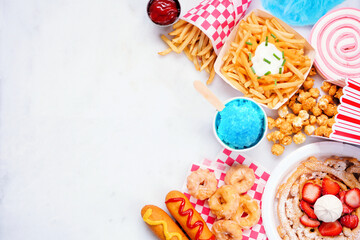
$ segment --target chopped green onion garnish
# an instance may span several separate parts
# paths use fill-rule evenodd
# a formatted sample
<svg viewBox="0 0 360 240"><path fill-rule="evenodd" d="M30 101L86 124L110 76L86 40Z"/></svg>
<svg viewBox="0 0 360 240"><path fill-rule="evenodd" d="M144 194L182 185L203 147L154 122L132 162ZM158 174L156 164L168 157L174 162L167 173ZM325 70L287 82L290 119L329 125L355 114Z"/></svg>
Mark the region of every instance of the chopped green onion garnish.
<svg viewBox="0 0 360 240"><path fill-rule="evenodd" d="M268 36L266 36L265 46L268 46Z"/></svg>
<svg viewBox="0 0 360 240"><path fill-rule="evenodd" d="M264 74L266 76L272 73L270 72L272 71L269 71Z"/></svg>
<svg viewBox="0 0 360 240"><path fill-rule="evenodd" d="M275 79L275 87L277 84L277 79Z"/></svg>
<svg viewBox="0 0 360 240"><path fill-rule="evenodd" d="M284 58L284 51L282 51L282 58Z"/></svg>
<svg viewBox="0 0 360 240"><path fill-rule="evenodd" d="M279 39L276 39L276 42L279 42Z"/></svg>
<svg viewBox="0 0 360 240"><path fill-rule="evenodd" d="M281 59L274 53L273 56L279 60Z"/></svg>
<svg viewBox="0 0 360 240"><path fill-rule="evenodd" d="M283 73L282 72L282 68L279 68L279 74Z"/></svg>
<svg viewBox="0 0 360 240"><path fill-rule="evenodd" d="M282 64L283 67L284 65L286 61L286 60L285 58Z"/></svg>
<svg viewBox="0 0 360 240"><path fill-rule="evenodd" d="M272 37L276 39L276 36L273 34L271 34Z"/></svg>
<svg viewBox="0 0 360 240"><path fill-rule="evenodd" d="M269 64L271 64L271 62L265 58L264 57L263 61Z"/></svg>
<svg viewBox="0 0 360 240"><path fill-rule="evenodd" d="M250 42L244 42L248 45L254 45Z"/></svg>
<svg viewBox="0 0 360 240"><path fill-rule="evenodd" d="M255 74L256 74L256 73L253 67L251 67L252 72Z"/></svg>
<svg viewBox="0 0 360 240"><path fill-rule="evenodd" d="M262 77L257 77L257 79L260 79Z"/></svg>
<svg viewBox="0 0 360 240"><path fill-rule="evenodd" d="M249 61L251 61L251 51L249 54Z"/></svg>

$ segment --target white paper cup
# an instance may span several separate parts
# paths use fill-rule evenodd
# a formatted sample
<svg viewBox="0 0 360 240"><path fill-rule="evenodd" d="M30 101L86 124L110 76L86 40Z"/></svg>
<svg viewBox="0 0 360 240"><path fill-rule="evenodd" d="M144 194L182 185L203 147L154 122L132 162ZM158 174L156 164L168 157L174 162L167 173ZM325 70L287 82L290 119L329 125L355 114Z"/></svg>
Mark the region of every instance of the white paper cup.
<svg viewBox="0 0 360 240"><path fill-rule="evenodd" d="M241 99L244 100L251 102L253 102L261 111L263 115L264 121L263 132L261 136L261 137L258 138L257 142L256 142L251 146L250 147L241 149L233 148L229 146L220 139L217 133L216 124L217 117L219 113L218 110L216 113L214 117L213 124L213 132L215 136L218 141L223 147L228 149L232 151L239 152L244 152L252 149L256 147L264 138L266 134L267 130L267 124L268 126L267 120L267 116L265 112L261 106L253 100L249 98L243 97L235 97L226 101L225 105L230 102L233 101Z"/></svg>

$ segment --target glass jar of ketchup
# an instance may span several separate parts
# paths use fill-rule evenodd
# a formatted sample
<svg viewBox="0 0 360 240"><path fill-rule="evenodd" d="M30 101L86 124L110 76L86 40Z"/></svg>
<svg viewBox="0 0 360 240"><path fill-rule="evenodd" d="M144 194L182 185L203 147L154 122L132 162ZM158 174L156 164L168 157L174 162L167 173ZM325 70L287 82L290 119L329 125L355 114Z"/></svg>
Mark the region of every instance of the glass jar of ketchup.
<svg viewBox="0 0 360 240"><path fill-rule="evenodd" d="M147 11L150 18L154 23L160 25L164 26L169 25L173 23L177 20L180 15L180 5L178 1L176 0L150 0L147 7Z"/></svg>

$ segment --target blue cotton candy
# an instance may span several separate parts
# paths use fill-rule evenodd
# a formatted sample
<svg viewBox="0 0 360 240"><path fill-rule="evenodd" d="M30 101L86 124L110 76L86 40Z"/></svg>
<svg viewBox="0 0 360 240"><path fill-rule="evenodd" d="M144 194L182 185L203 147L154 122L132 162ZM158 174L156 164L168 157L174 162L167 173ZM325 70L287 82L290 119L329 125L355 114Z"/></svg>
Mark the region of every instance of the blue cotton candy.
<svg viewBox="0 0 360 240"><path fill-rule="evenodd" d="M251 101L244 99L236 99L224 105L226 106L222 111L217 114L215 125L217 134L221 141L230 147L236 149L243 149L248 148L253 146L260 141L264 133L265 129L265 117L260 107Z"/></svg>
<svg viewBox="0 0 360 240"><path fill-rule="evenodd" d="M345 0L262 0L262 4L265 9L269 11L275 16L279 18L285 22L291 25L301 26L308 25L313 25L324 15L331 9L337 5L343 2Z"/></svg>

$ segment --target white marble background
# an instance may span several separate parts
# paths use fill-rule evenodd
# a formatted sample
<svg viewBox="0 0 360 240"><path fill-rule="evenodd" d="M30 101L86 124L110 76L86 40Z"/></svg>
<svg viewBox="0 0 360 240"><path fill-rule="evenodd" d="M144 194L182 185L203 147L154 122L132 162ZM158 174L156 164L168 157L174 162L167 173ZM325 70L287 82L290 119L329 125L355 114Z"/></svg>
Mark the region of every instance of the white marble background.
<svg viewBox="0 0 360 240"><path fill-rule="evenodd" d="M193 90L192 81L198 79L206 81L206 73L198 73L184 55L169 54L165 57L158 56L157 52L167 48L158 36L170 30L152 25L145 13L147 0L0 0L0 192L0 240L83 239L91 240L104 239L156 239L146 227L139 216L142 205L152 203L164 208L164 197L169 190L181 188L190 164L206 158L213 159L221 149L212 134L211 124L215 110ZM282 157L276 158L270 154L270 144L265 140L259 147L248 154L271 170L296 146L290 146ZM223 100L236 96L237 92L216 77L211 89ZM183 13L199 1L181 0ZM349 0L340 5L360 8L359 0ZM297 28L305 37L309 35L310 27ZM250 8L261 8L261 0L254 0Z"/></svg>

